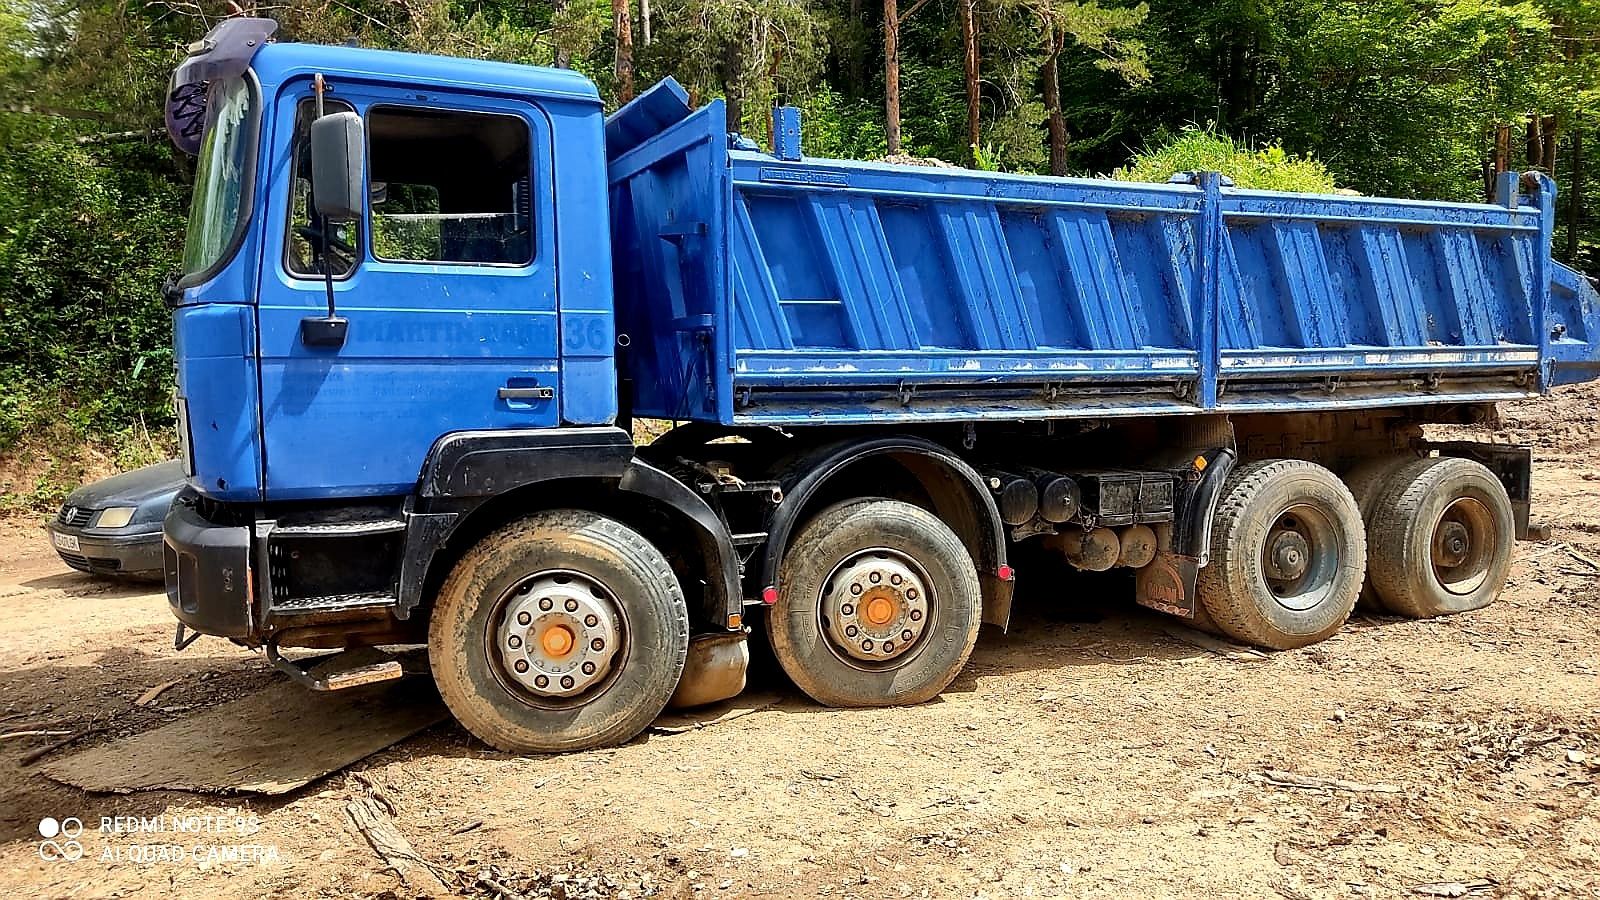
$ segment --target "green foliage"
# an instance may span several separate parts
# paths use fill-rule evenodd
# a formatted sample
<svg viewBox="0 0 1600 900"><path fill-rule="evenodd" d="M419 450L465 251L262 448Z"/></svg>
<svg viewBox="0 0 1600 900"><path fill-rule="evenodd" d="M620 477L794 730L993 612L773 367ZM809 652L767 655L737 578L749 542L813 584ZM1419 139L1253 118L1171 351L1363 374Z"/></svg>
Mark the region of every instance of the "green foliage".
<svg viewBox="0 0 1600 900"><path fill-rule="evenodd" d="M848 97L822 84L799 100L802 111L802 146L808 155L829 158L860 159L879 159L887 153L881 110L861 97Z"/></svg>
<svg viewBox="0 0 1600 900"><path fill-rule="evenodd" d="M1216 171L1226 176L1241 188L1313 193L1328 193L1335 190L1334 178L1322 163L1314 159L1288 153L1279 145L1270 145L1257 149L1242 148L1235 141L1214 131L1190 127L1152 149L1138 153L1129 165L1115 170L1111 177L1121 180L1164 183L1173 175L1182 172Z"/></svg>

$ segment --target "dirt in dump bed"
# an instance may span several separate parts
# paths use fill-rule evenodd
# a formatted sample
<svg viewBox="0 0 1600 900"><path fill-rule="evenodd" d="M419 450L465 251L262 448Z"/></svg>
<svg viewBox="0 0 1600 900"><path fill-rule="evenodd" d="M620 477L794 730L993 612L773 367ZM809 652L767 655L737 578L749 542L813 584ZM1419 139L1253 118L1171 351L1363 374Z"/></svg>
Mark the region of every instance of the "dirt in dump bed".
<svg viewBox="0 0 1600 900"><path fill-rule="evenodd" d="M520 759L486 749L451 724L440 725L288 797L266 800L160 792L95 796L60 786L18 761L57 737L0 738L0 895L51 897L592 897L1472 897L1600 897L1600 388L1585 387L1505 408L1499 428L1474 433L1537 446L1536 516L1554 524L1551 542L1520 545L1509 589L1486 611L1424 623L1358 614L1339 635L1313 648L1267 655L1210 652L1171 635L1170 621L1110 598L1128 594L1120 580L1071 579L1039 560L1019 559L1023 590L1011 633L985 629L970 666L941 700L906 710L823 710L765 674L783 698L775 705L705 728L647 736L616 750ZM259 690L279 678L251 653L211 638L175 654L164 598L147 590L101 586L60 566L35 528L0 528L0 733L97 729L79 747L153 729L205 707ZM403 883L352 823L352 803L363 822L388 820L416 856ZM77 861L41 859L38 826L44 816L91 821ZM213 822L213 832L129 831L129 825ZM165 681L177 682L145 707L134 701Z"/></svg>

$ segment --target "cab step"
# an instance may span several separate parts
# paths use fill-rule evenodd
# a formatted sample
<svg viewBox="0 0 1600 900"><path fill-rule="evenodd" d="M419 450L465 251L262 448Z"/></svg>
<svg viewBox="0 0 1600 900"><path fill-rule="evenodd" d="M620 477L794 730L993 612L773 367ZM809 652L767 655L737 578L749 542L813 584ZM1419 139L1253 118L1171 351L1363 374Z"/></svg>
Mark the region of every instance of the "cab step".
<svg viewBox="0 0 1600 900"><path fill-rule="evenodd" d="M381 518L367 520L345 521L324 521L297 523L276 522L270 530L273 538L315 537L363 537L404 532L407 526L406 520L399 518Z"/></svg>
<svg viewBox="0 0 1600 900"><path fill-rule="evenodd" d="M392 592L363 592L320 596L294 597L272 600L269 610L271 614L296 616L370 609L381 609L395 606L399 599Z"/></svg>
<svg viewBox="0 0 1600 900"><path fill-rule="evenodd" d="M401 679L406 673L400 661L372 648L358 648L320 656L304 661L291 661L281 656L274 641L264 646L265 656L273 665L303 687L318 692L341 690Z"/></svg>

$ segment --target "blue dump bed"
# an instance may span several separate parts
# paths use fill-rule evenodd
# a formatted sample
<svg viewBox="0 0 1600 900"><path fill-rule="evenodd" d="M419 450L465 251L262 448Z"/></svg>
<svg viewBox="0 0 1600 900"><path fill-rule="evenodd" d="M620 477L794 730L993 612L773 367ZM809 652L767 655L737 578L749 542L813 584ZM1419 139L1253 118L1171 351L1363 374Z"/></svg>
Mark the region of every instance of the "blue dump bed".
<svg viewBox="0 0 1600 900"><path fill-rule="evenodd" d="M1496 204L1455 204L1234 190L1209 175L1169 186L774 156L730 142L720 101L694 111L676 83L664 82L610 118L607 128L619 333L629 337L621 356L636 415L738 424L818 424L1306 410L1512 399L1600 374L1600 300L1586 279L1551 260L1554 188L1543 175L1503 177Z"/></svg>

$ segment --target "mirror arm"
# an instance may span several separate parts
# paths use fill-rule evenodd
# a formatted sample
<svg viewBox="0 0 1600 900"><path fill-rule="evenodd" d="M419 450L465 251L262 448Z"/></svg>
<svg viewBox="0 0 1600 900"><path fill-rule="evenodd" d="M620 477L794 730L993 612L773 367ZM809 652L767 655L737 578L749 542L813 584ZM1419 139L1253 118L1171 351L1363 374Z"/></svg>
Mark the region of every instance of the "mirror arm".
<svg viewBox="0 0 1600 900"><path fill-rule="evenodd" d="M321 223L321 259L326 296L326 317L306 317L301 320L300 327L302 343L308 346L337 347L344 345L348 331L348 320L336 315L334 277L332 270L330 247L333 224L324 217ZM321 118L324 113L324 76L320 73L316 73L313 80L317 118Z"/></svg>

